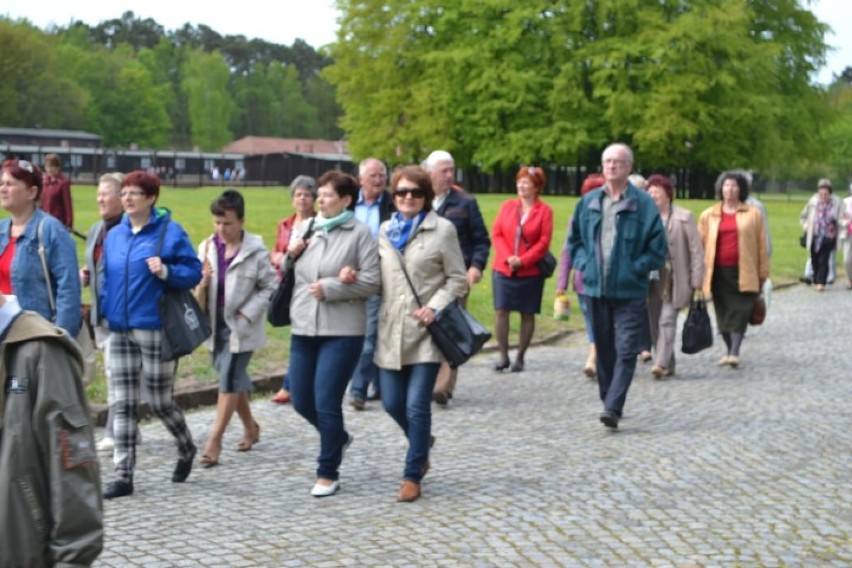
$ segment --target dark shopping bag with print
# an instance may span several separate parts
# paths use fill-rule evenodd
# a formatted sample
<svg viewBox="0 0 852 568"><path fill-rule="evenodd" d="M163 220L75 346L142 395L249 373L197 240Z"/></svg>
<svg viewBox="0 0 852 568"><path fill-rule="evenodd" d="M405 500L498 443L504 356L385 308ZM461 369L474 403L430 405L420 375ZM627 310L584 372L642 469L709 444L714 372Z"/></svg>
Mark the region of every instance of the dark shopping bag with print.
<svg viewBox="0 0 852 568"><path fill-rule="evenodd" d="M166 288L158 301L158 309L163 332L161 351L161 361L172 361L191 353L211 335L212 331L207 319L191 291Z"/></svg>
<svg viewBox="0 0 852 568"><path fill-rule="evenodd" d="M212 330L206 315L202 310L191 290L186 289L182 290L166 287L158 300L158 313L162 325L161 361L172 361L191 353L211 335ZM163 223L154 256L160 256L169 221Z"/></svg>
<svg viewBox="0 0 852 568"><path fill-rule="evenodd" d="M712 325L703 294L699 293L693 299L688 312L686 320L683 327L681 351L686 354L694 354L699 352L712 346L713 342L713 334Z"/></svg>

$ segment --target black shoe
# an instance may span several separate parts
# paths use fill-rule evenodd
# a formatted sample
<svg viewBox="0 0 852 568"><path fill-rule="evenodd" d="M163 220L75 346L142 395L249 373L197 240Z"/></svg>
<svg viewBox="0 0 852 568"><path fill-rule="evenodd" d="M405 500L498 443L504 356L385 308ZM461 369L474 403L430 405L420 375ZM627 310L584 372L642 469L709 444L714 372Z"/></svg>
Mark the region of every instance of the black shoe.
<svg viewBox="0 0 852 568"><path fill-rule="evenodd" d="M172 481L176 483L182 483L187 479L191 472L194 458L197 450L193 447L189 455L185 458L180 458L177 463L173 472Z"/></svg>
<svg viewBox="0 0 852 568"><path fill-rule="evenodd" d="M801 278L800 276L799 281L806 284L807 285L811 285L813 282L812 278L802 277Z"/></svg>
<svg viewBox="0 0 852 568"><path fill-rule="evenodd" d="M511 367L511 372L515 373L522 372L524 369L524 363L522 362L515 362Z"/></svg>
<svg viewBox="0 0 852 568"><path fill-rule="evenodd" d="M614 429L618 429L619 416L615 412L607 411L603 411L600 416L600 420L606 427Z"/></svg>
<svg viewBox="0 0 852 568"><path fill-rule="evenodd" d="M132 495L134 491L134 488L132 480L124 481L126 480L117 480L108 484L103 492L103 498L108 500L122 497Z"/></svg>
<svg viewBox="0 0 852 568"><path fill-rule="evenodd" d="M501 372L509 368L511 364L510 361L506 360L502 362L495 365L494 370L500 372Z"/></svg>
<svg viewBox="0 0 852 568"><path fill-rule="evenodd" d="M435 391L432 396L432 400L436 403L442 406L446 406L448 402L449 398L446 392L440 391Z"/></svg>

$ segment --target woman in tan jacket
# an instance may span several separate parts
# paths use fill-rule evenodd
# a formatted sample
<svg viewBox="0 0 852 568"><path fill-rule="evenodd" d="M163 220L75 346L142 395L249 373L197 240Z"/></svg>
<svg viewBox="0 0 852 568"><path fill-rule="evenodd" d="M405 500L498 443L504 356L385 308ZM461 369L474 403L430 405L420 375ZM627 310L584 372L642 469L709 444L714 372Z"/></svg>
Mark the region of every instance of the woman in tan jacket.
<svg viewBox="0 0 852 568"><path fill-rule="evenodd" d="M652 283L649 293L649 304L660 306L652 315L652 334L655 339L655 363L652 369L653 378L660 379L675 374L675 358L674 349L678 311L689 304L695 291L701 288L704 276L704 251L694 217L688 210L673 205L673 188L669 177L653 174L647 181L647 191L657 205L668 236L669 251L664 268L660 272L660 278ZM655 294L652 302L650 296L651 292Z"/></svg>
<svg viewBox="0 0 852 568"><path fill-rule="evenodd" d="M429 450L435 439L431 436L431 406L432 394L442 357L427 328L434 322L436 313L453 300L462 298L468 291L467 274L455 226L430 209L434 194L429 174L418 166L407 166L395 171L392 177L391 186L397 212L381 226L378 238L382 280L382 303L380 309L377 346L374 361L380 369L380 383L384 408L401 427L409 442L403 481L397 496L397 501L410 502L420 497L420 483L429 468ZM422 305L415 298L412 285Z"/></svg>
<svg viewBox="0 0 852 568"><path fill-rule="evenodd" d="M721 203L709 208L702 213L699 220L699 228L705 252L705 271L703 289L705 295L712 295L718 328L727 347L727 354L718 361L720 366L738 367L739 363L739 352L746 328L756 300L765 280L770 276L764 225L760 211L744 202L748 197L748 183L741 174L728 173L723 177Z"/></svg>

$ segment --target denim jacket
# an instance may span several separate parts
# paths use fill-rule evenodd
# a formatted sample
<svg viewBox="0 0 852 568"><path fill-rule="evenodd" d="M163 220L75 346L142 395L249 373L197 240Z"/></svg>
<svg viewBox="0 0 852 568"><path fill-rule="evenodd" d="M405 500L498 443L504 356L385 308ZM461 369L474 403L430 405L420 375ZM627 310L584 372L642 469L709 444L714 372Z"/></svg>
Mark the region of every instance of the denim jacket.
<svg viewBox="0 0 852 568"><path fill-rule="evenodd" d="M668 251L668 239L657 206L646 193L629 184L622 199L616 204L616 239L609 257L609 268L604 291L602 272L601 227L603 219L602 203L604 188L599 188L589 193L577 204L569 237L569 250L574 269L583 272L583 282L586 296L623 300L644 299L648 293L650 271L663 268Z"/></svg>
<svg viewBox="0 0 852 568"><path fill-rule="evenodd" d="M11 268L11 279L13 291L23 309L35 311L69 333L70 337L76 337L81 324L81 295L76 248L68 230L55 218L37 208L17 241ZM52 312L42 264L38 251L37 231L40 221L42 224L42 238L57 312ZM0 255L5 251L10 242L11 218L0 220Z"/></svg>

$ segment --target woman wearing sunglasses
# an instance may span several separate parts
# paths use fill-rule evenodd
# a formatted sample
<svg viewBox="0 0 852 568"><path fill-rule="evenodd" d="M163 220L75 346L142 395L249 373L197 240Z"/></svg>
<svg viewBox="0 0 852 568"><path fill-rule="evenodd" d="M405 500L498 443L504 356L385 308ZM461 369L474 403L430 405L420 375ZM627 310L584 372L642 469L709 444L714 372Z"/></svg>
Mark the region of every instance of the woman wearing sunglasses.
<svg viewBox="0 0 852 568"><path fill-rule="evenodd" d="M462 298L468 291L467 274L455 226L432 211L431 205L434 194L429 173L419 166L405 166L395 171L390 182L397 212L381 226L379 233L379 251L382 279L382 301L379 318L378 342L374 360L379 367L383 406L405 433L409 444L402 483L397 496L399 502L412 502L420 496L420 484L429 467L429 450L435 439L431 434L431 408L432 394L442 357L427 328L434 322L436 313L453 300ZM414 296L413 286L422 306Z"/></svg>

